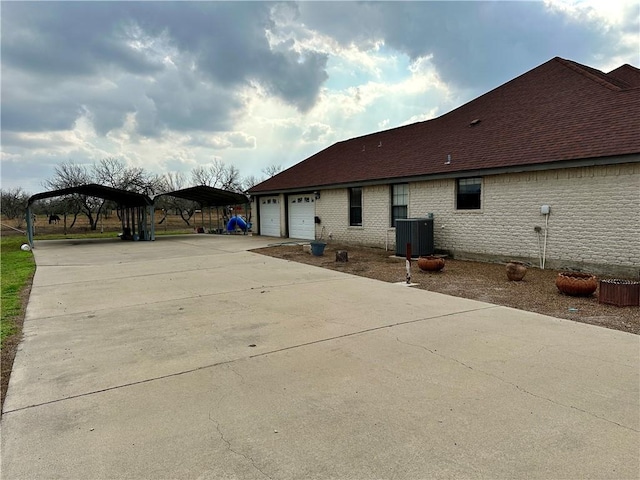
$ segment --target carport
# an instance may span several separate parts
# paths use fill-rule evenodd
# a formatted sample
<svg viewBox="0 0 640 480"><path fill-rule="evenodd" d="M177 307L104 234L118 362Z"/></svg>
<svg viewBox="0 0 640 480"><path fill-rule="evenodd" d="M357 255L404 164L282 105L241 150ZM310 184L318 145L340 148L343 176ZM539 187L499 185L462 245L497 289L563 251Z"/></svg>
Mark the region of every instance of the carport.
<svg viewBox="0 0 640 480"><path fill-rule="evenodd" d="M137 238L141 240L154 240L155 236L153 219L154 213L153 202L147 195L97 184L88 184L45 192L33 195L28 199L26 217L28 241L29 245L33 248L33 230L31 206L35 201L48 198L77 194L95 197L115 202L121 214L123 234L130 235L132 239Z"/></svg>
<svg viewBox="0 0 640 480"><path fill-rule="evenodd" d="M123 234L133 239L146 240L155 240L155 231L154 216L156 200L163 196L169 195L198 203L202 209L207 208L234 205L244 205L246 211L250 200L246 195L203 185L164 193L155 196L153 200L146 195L138 193L97 184L87 184L73 187L38 193L30 197L27 204L26 218L28 241L29 245L33 248L33 228L31 207L34 201L55 197L77 194L100 198L112 201L116 203L121 212Z"/></svg>
<svg viewBox="0 0 640 480"><path fill-rule="evenodd" d="M218 208L233 205L245 205L245 211L248 211L249 199L245 194L228 191L204 185L163 193L154 197L154 204L161 196L173 196L198 203L202 212L203 222L204 220L204 209L209 207L209 227L211 228L212 224L210 208L214 207Z"/></svg>

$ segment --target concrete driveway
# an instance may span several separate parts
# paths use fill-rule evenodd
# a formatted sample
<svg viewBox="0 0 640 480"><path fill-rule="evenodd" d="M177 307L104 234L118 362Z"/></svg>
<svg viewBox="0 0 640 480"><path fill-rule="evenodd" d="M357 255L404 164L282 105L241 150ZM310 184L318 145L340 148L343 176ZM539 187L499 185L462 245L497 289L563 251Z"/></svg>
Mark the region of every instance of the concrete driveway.
<svg viewBox="0 0 640 480"><path fill-rule="evenodd" d="M468 478L639 478L639 338L630 334L381 282L259 255L246 250L265 245L270 240L243 236L192 235L159 238L156 242L86 241L36 242L37 269L24 327L24 339L17 356L1 424L3 478L279 479Z"/></svg>

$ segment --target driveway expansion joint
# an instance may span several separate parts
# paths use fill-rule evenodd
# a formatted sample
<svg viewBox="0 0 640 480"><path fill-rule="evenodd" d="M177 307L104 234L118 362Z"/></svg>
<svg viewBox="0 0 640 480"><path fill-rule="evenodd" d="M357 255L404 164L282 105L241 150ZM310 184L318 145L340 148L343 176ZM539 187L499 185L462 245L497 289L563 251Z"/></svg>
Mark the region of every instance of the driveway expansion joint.
<svg viewBox="0 0 640 480"><path fill-rule="evenodd" d="M424 317L396 323L379 326L335 336L294 345L259 353L254 355L226 360L181 371L167 374L92 391L73 395L48 401L3 411L3 415L74 399L110 391L118 389L170 378L224 365L228 366L238 361L257 358L281 352L297 349L303 347L332 341L340 339L369 333L385 329L426 321L479 311L497 308L501 307L494 305L489 305L478 308L458 311L431 317ZM239 373L232 369L234 373L242 378Z"/></svg>

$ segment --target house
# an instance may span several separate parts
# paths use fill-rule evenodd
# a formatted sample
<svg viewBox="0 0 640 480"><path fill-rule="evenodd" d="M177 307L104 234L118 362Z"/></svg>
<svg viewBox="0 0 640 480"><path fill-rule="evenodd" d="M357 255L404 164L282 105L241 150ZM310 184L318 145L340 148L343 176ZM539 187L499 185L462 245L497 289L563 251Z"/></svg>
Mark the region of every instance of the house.
<svg viewBox="0 0 640 480"><path fill-rule="evenodd" d="M519 259L550 268L573 269L635 277L640 276L640 69L626 64L608 73L557 57L438 118L338 142L250 189L255 212L254 229L261 235L307 239L321 237L343 242L390 248L394 246L396 219L433 216L435 248L456 258L495 261Z"/></svg>

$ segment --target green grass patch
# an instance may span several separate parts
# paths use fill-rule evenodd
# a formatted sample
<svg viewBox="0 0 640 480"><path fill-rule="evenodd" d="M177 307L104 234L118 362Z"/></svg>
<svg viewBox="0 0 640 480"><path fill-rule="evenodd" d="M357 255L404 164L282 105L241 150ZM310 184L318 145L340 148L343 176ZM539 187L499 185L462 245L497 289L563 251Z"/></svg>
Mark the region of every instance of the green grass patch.
<svg viewBox="0 0 640 480"><path fill-rule="evenodd" d="M0 274L1 292L0 315L0 347L6 337L18 332L14 321L22 312L26 305L22 304L21 292L31 280L35 272L35 262L31 251L23 251L19 248L26 242L26 238L18 235L0 238Z"/></svg>

